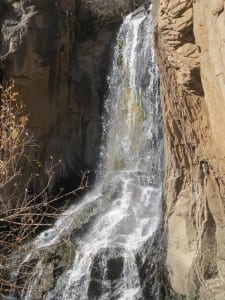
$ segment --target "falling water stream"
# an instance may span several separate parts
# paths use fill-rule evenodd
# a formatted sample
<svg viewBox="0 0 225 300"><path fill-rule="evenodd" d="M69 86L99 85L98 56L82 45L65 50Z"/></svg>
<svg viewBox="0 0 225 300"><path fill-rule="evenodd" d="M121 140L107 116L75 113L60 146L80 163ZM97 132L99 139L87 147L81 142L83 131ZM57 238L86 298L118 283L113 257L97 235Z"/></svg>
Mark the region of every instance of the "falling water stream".
<svg viewBox="0 0 225 300"><path fill-rule="evenodd" d="M161 215L162 183L162 154L163 150L159 92L158 87L158 76L153 47L153 27L151 14L147 14L143 7L139 9L126 17L118 32L111 71L108 78L109 89L105 102L105 115L103 119L103 134L101 150L101 156L98 171L98 179L93 189L85 195L79 203L70 207L66 213L58 219L54 227L40 234L34 242L35 250L55 244L68 232L74 231L74 238L76 245L75 255L72 267L59 277L54 288L48 292L44 299L48 300L71 299L78 300L97 299L104 300L113 299L128 300L143 299L142 288L137 260L137 255L146 251L142 251L159 226ZM33 299L31 296L32 284L26 295L25 299ZM142 253L141 262L146 259ZM27 261L32 253L26 257Z"/></svg>

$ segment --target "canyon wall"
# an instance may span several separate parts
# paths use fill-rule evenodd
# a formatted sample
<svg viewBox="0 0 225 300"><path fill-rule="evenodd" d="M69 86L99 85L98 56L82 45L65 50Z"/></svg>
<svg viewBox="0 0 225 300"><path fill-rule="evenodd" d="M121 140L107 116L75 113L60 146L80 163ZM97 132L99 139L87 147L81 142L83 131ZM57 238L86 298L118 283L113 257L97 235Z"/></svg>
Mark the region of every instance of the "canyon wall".
<svg viewBox="0 0 225 300"><path fill-rule="evenodd" d="M81 170L94 170L98 159L101 134L101 117L103 98L105 92L106 80L110 58L110 51L119 23L118 17L110 22L98 18L88 5L86 0L82 1L66 0L26 0L24 1L4 1L5 5L0 7L1 37L0 61L1 65L0 74L4 81L11 77L15 80L20 99L26 106L26 112L29 117L30 130L38 140L39 146L39 159L43 162L48 161L50 156L54 156L56 160L61 159L63 167L58 175L58 184L73 187L80 182Z"/></svg>
<svg viewBox="0 0 225 300"><path fill-rule="evenodd" d="M158 4L155 40L161 79L162 102L165 131L165 193L166 205L165 228L168 235L166 264L169 275L169 279L173 289L177 294L186 296L190 299L225 299L225 216L224 212L225 200L225 87L225 21L224 0L205 1L201 0L160 0Z"/></svg>
<svg viewBox="0 0 225 300"><path fill-rule="evenodd" d="M96 1L82 0L25 0L21 1L13 0L2 0L0 7L0 81L6 81L10 78L15 80L20 99L26 106L26 112L29 117L29 123L30 129L37 139L40 146L39 153L39 158L43 163L52 155L57 160L62 160L62 168L58 173L58 184L73 186L80 182L81 170L95 170L99 155L101 138L101 119L104 96L106 92L108 68L110 64L112 49L117 31L124 15L146 0L130 1L118 1L100 0Z"/></svg>
<svg viewBox="0 0 225 300"><path fill-rule="evenodd" d="M225 299L225 293L225 143L224 135L225 131L225 21L224 0L155 0L156 7L154 12L156 20L155 42L161 79L162 103L165 132L165 189L166 209L164 226L168 236L166 264L172 288L176 294L192 298L211 299ZM109 1L97 1L104 6L95 7L96 1L50 0L26 0L22 1L4 1L6 5L0 4L1 39L0 60L0 80L14 77L21 99L25 102L30 120L30 128L40 142L40 159L44 161L51 155L63 160L62 179L78 178L82 168L95 169L100 143L102 102L106 84L105 80L110 59L109 53L123 13L136 6L132 5L120 11L110 9ZM140 0L138 4L147 2Z"/></svg>

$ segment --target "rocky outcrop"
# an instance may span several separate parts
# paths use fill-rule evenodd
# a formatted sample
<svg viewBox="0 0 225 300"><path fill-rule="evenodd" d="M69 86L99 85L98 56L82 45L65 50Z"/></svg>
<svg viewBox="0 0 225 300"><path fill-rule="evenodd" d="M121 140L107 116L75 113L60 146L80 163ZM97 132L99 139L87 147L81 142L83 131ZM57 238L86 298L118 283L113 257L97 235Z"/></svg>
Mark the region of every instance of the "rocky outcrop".
<svg viewBox="0 0 225 300"><path fill-rule="evenodd" d="M40 141L39 159L44 162L51 156L61 160L63 168L58 175L59 184L66 186L75 186L80 180L81 170L94 169L98 158L101 132L101 117L103 97L105 89L105 80L109 62L109 50L119 23L113 20L109 21L99 20L88 7L86 1L60 0L29 0L23 1L10 1L1 11L1 47L0 51L1 75L4 79L11 78L15 79L20 98L25 104L29 119L30 129Z"/></svg>
<svg viewBox="0 0 225 300"><path fill-rule="evenodd" d="M81 170L90 169L95 169L99 154L101 131L101 116L106 84L106 77L110 60L111 47L123 15L146 0L130 1L117 1L113 2L106 0L97 1L81 0L26 0L22 1L10 0L4 0L0 5L0 22L1 26L0 45L0 81L10 78L15 79L20 98L26 106L26 111L29 116L29 122L30 128L40 143L39 158L42 162L47 161L51 155L62 161L62 169L58 173L58 184L72 187L80 182Z"/></svg>
<svg viewBox="0 0 225 300"><path fill-rule="evenodd" d="M105 19L112 20L113 17L114 21L116 19L120 20L122 16L123 16L134 10L138 7L143 4L146 4L152 2L149 0L83 0L85 6L91 10L93 14L94 14L101 18Z"/></svg>
<svg viewBox="0 0 225 300"><path fill-rule="evenodd" d="M166 216L165 227L168 232L167 257L166 262L170 281L175 292L191 298L210 299L225 299L225 241L224 236L225 216L224 212L225 198L225 189L224 178L225 165L224 156L225 152L223 134L225 130L224 118L225 112L225 97L224 72L225 43L224 28L225 16L223 0L208 1L198 0L193 1L189 0L161 0L159 4L156 32L156 46L161 77L162 103L165 128L165 167L166 171L165 178Z"/></svg>

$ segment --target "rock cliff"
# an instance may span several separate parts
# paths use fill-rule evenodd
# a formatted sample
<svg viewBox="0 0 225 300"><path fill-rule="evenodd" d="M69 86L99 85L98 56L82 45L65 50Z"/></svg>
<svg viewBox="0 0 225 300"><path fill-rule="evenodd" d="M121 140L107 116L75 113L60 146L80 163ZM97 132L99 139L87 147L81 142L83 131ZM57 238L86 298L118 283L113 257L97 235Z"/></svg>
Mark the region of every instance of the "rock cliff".
<svg viewBox="0 0 225 300"><path fill-rule="evenodd" d="M1 24L1 47L0 51L1 77L6 81L8 77L15 79L20 98L25 103L29 119L30 129L39 140L41 161L46 161L52 155L57 159L61 159L63 163L63 169L58 178L61 184L70 186L78 183L81 170L94 169L98 158L101 132L101 116L103 97L105 89L105 81L110 55L110 49L119 24L118 18L110 22L98 18L85 1L63 0L26 0L24 1L6 1L1 10L0 20Z"/></svg>
<svg viewBox="0 0 225 300"><path fill-rule="evenodd" d="M79 183L80 171L87 169L94 170L98 158L101 133L101 114L112 44L123 15L146 0L130 1L121 1L115 0L115 4L107 0L94 1L84 0L3 0L0 5L0 81L10 78L15 79L20 98L26 104L31 130L39 140L40 148L40 160L45 161L52 155L57 159L62 160L63 169L58 178L59 184L75 186L71 181L75 179L75 184Z"/></svg>
<svg viewBox="0 0 225 300"><path fill-rule="evenodd" d="M168 232L167 255L166 263L169 274L169 279L175 292L190 298L211 299L225 299L225 216L224 212L225 198L225 146L224 142L225 122L225 67L225 34L224 29L225 21L224 0L209 1L199 0L160 0L158 4L158 11L156 29L156 46L161 77L162 104L165 129L165 193L166 205L165 228Z"/></svg>

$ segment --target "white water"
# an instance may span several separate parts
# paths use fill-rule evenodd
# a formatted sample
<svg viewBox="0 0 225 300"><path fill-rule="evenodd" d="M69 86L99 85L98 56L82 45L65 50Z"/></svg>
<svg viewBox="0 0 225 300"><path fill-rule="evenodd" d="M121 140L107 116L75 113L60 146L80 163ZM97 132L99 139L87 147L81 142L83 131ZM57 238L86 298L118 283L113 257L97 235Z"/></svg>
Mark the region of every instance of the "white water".
<svg viewBox="0 0 225 300"><path fill-rule="evenodd" d="M105 105L106 113L103 119L103 141L101 159L99 166L99 178L93 190L87 194L79 204L73 206L66 212L66 216L60 217L53 228L43 233L35 240L33 252L55 244L70 232L77 228L86 227L82 231L75 235L76 249L76 254L72 268L59 278L54 289L48 293L45 299L83 300L90 299L106 300L111 299L129 300L142 299L142 291L136 255L141 252L159 226L161 215L162 181L162 144L161 121L159 105L158 78L153 49L153 27L151 17L146 15L144 11L140 10L126 17L117 36L117 44L114 50L114 56L112 68L109 78L109 90ZM32 284L25 299L33 299L31 296ZM32 256L32 252L26 257L26 261ZM147 257L142 257L143 262Z"/></svg>

